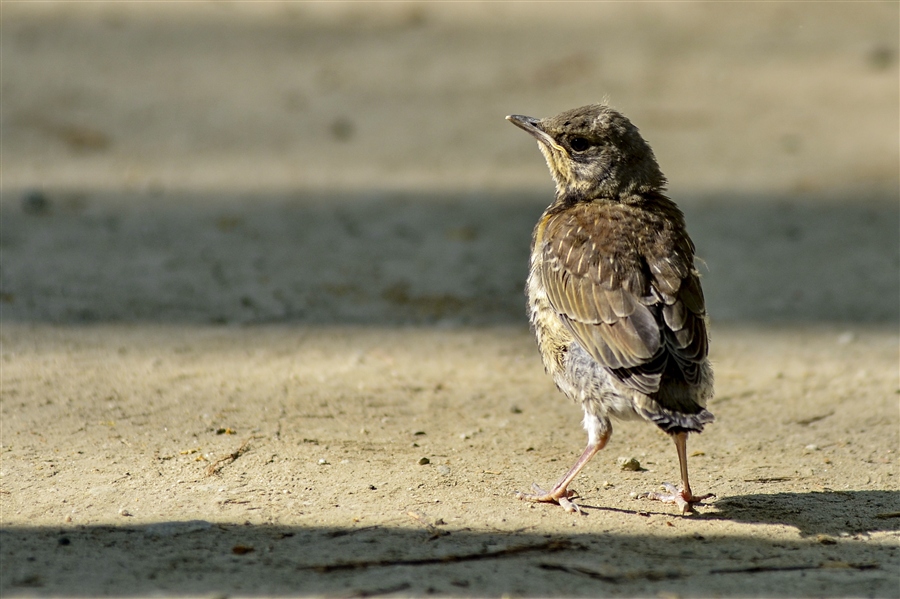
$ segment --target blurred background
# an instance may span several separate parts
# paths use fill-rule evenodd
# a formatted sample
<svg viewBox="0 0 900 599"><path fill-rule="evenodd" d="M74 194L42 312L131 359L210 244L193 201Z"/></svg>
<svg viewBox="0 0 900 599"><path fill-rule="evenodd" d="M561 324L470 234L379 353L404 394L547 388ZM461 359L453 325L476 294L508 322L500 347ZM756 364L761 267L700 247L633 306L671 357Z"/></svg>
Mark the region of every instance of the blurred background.
<svg viewBox="0 0 900 599"><path fill-rule="evenodd" d="M93 322L525 325L523 289L531 228L552 197L553 186L534 141L503 119L510 112L542 117L604 99L630 117L654 148L696 243L712 320L739 323L855 323L897 326L900 291L900 83L897 3L226 3L47 3L3 3L0 27L0 169L0 306L4 322L89 323Z"/></svg>

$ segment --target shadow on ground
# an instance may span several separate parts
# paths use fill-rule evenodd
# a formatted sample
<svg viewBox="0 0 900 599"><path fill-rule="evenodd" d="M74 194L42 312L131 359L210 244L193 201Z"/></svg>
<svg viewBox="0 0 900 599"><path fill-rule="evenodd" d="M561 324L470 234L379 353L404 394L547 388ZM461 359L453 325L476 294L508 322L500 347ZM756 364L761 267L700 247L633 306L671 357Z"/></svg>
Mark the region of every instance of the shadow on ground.
<svg viewBox="0 0 900 599"><path fill-rule="evenodd" d="M900 531L900 491L834 491L829 492L755 494L726 498L716 503L719 513L707 517L747 523L782 524L796 528L805 536L815 535L862 534L877 531Z"/></svg>
<svg viewBox="0 0 900 599"><path fill-rule="evenodd" d="M820 535L843 536L884 531L900 531L900 491L842 491L758 494L728 497L714 501L716 511L694 514L695 519L728 521L752 524L779 524L796 528L803 537ZM581 503L580 507L589 512L594 510L618 512L633 515L649 515L649 512L597 506Z"/></svg>
<svg viewBox="0 0 900 599"><path fill-rule="evenodd" d="M867 542L865 533L897 529L897 514L884 518L879 510L897 508L898 492L881 491L789 494L796 511L786 514L780 495L735 497L717 504L723 511L703 516L745 522L794 525L804 534L833 533L846 530L844 519L835 513L854 514L853 537L821 537L792 541L730 536L707 538L686 531L665 535L576 534L556 536L514 532L476 532L429 525L419 529L373 526L342 528L218 525L203 521L171 522L133 526L89 526L54 528L9 527L2 529L3 595L134 596L161 592L171 594L237 593L243 595L322 594L359 597L394 593L469 596L595 596L599 594L653 594L673 591L698 596L743 596L751 584L755 594L780 597L796 593L797 578L802 578L806 596L893 596L897 581L897 547ZM658 567L636 568L649 557L658 557Z"/></svg>
<svg viewBox="0 0 900 599"><path fill-rule="evenodd" d="M0 297L4 321L68 323L117 322L241 323L298 322L309 323L485 325L525 322L523 290L531 230L548 199L549 191L497 195L376 192L346 196L296 192L262 197L166 193L4 192L0 233L3 263ZM710 313L715 321L775 323L897 323L900 288L899 230L900 210L894 197L821 201L734 195L727 198L679 198L698 249Z"/></svg>

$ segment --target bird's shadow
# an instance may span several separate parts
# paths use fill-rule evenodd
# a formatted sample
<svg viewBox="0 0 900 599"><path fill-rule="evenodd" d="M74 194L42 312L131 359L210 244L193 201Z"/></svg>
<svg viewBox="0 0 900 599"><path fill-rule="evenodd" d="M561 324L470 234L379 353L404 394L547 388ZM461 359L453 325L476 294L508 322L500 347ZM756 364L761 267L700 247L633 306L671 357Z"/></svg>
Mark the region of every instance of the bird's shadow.
<svg viewBox="0 0 900 599"><path fill-rule="evenodd" d="M847 490L797 493L787 492L741 495L721 498L715 504L717 511L706 514L705 518L749 523L772 524L783 524L797 528L802 536L825 534L836 535L841 533L862 534L883 531L900 531L900 491L890 490Z"/></svg>
<svg viewBox="0 0 900 599"><path fill-rule="evenodd" d="M755 494L721 497L701 507L691 517L706 520L723 520L754 524L780 524L797 528L802 536L853 534L863 534L882 531L900 531L900 491L884 490L867 490L863 491L825 491L819 492ZM599 511L648 516L655 515L672 515L671 511L655 509L646 504L647 509L626 509L580 503L579 508L585 512Z"/></svg>

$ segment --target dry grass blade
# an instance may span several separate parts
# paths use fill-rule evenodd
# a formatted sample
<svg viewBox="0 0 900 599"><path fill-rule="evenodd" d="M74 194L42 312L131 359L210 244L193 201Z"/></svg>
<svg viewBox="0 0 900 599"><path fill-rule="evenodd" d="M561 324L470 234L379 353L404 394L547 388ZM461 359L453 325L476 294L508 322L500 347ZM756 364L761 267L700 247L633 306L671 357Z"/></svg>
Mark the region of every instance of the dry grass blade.
<svg viewBox="0 0 900 599"><path fill-rule="evenodd" d="M207 469L207 476L211 476L217 474L226 466L232 463L249 450L249 446L251 438L248 438L234 451L210 464L210 465Z"/></svg>

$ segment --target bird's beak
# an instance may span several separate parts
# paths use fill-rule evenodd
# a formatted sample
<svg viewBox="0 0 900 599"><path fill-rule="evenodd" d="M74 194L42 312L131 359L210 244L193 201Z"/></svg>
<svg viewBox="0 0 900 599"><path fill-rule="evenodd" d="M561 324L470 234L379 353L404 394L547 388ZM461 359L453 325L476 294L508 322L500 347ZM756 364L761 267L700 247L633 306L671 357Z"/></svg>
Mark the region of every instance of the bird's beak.
<svg viewBox="0 0 900 599"><path fill-rule="evenodd" d="M548 147L554 148L565 153L565 149L558 144L549 134L544 131L540 124L540 120L535 118L521 115L508 115L506 119L515 125L532 135L541 143Z"/></svg>

